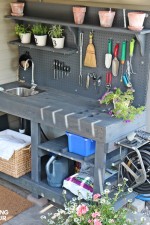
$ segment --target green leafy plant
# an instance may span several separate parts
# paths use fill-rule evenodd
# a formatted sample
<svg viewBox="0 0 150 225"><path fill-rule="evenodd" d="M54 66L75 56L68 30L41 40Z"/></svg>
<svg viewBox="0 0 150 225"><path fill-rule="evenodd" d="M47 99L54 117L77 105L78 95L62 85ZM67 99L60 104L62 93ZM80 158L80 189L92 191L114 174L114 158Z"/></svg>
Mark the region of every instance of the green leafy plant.
<svg viewBox="0 0 150 225"><path fill-rule="evenodd" d="M38 36L42 35L46 35L48 32L48 27L46 25L40 24L34 24L32 27L32 33L35 35L40 35Z"/></svg>
<svg viewBox="0 0 150 225"><path fill-rule="evenodd" d="M137 108L132 105L131 105L134 99L133 92L133 90L132 89L128 89L126 92L122 92L119 87L113 90L115 91L106 92L99 101L101 105L102 104L106 104L107 105L113 103L114 109L109 113L115 116L117 118L122 118L123 120L130 121L134 120L134 119L137 114L141 114L145 108L144 106L138 107Z"/></svg>
<svg viewBox="0 0 150 225"><path fill-rule="evenodd" d="M31 27L28 23L28 25L22 24L16 24L15 27L15 33L18 35L27 33L31 33Z"/></svg>
<svg viewBox="0 0 150 225"><path fill-rule="evenodd" d="M54 25L51 27L50 28L48 32L49 36L51 36L53 38L62 38L63 37L63 33L64 29L59 25Z"/></svg>
<svg viewBox="0 0 150 225"><path fill-rule="evenodd" d="M130 225L137 224L135 225L141 224L143 223L132 223L127 217L128 209L126 208L122 208L117 211L114 209L114 205L117 201L123 194L125 190L125 187L127 179L125 178L124 177L123 184L118 184L118 190L111 199L109 196L110 191L109 188L110 183L106 183L107 187L102 195L98 194L93 194L93 198L89 198L87 202L82 202L80 196L80 192L78 198L72 198L72 200L68 202L67 202L65 194L67 193L63 192L65 200L64 209L65 210L59 209L56 211L58 212L54 214L50 213L49 212L48 216L42 215L41 218L44 224L51 225L49 224L62 225ZM132 192L132 188L129 188L127 192Z"/></svg>

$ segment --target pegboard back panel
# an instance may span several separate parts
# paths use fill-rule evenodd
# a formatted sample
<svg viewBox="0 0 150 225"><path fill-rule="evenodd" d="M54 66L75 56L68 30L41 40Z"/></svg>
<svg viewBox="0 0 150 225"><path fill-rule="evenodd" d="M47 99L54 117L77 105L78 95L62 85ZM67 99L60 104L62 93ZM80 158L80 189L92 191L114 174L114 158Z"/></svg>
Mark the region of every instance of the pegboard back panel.
<svg viewBox="0 0 150 225"><path fill-rule="evenodd" d="M94 31L94 37L93 41L96 53L97 67L95 68L91 68L83 66L82 70L83 72L83 87L79 86L79 52L71 55L67 55L34 49L29 49L25 47L19 47L19 55L23 54L28 50L35 65L35 82L39 85L47 86L62 90L71 93L92 98L96 100L102 96L106 91L106 74L109 70L105 68L105 55L107 52L107 44L110 37L113 41L113 50L116 43L119 43L119 61L121 56L121 44L125 39L127 42L127 60L129 60L129 43L132 38L135 38L134 34L128 34L98 31ZM131 74L131 81L135 90L135 105L145 105L146 99L148 80L150 68L149 67L150 62L149 58L150 46L150 34L145 34L145 44L146 46L144 56L141 56L140 51L140 45L138 41L135 42L135 49L132 61L133 69L136 74ZM59 19L59 20L73 22L72 10L72 6L67 6L63 5L58 8L58 5L42 3L27 3L25 10L26 15L33 16L50 19ZM85 23L94 24L99 24L98 12L101 8L88 7L86 12ZM90 29L77 28L78 34L82 31L84 36L83 45L83 54L82 58L84 63L84 60L87 46L89 42L89 35ZM62 74L62 71L54 71L54 60L58 60L60 62L64 62L65 66L70 66L72 72ZM90 85L88 89L86 87L86 81L88 73L95 73L97 77L101 76L101 83L100 87L95 88L94 82L92 78L90 80ZM113 77L112 82L112 89L115 87L120 87L125 92L126 88L120 80L122 73L121 65L119 69L119 74L117 77ZM115 10L116 12L114 26L119 27L123 27L123 15L122 10ZM73 35L66 26L65 29L66 40L65 45L67 46L73 46ZM26 71L20 68L20 79L24 78L27 82L31 82L31 68ZM144 25L146 28L150 28L150 19L146 18ZM126 62L122 70L126 72L127 66ZM58 79L54 79L54 73L57 73ZM60 8L60 15L58 11Z"/></svg>

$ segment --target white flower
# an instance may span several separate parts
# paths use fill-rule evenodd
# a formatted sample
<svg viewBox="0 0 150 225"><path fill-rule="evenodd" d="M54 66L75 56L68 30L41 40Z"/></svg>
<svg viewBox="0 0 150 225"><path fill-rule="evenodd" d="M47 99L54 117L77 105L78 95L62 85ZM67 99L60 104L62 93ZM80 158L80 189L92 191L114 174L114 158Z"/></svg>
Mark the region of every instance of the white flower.
<svg viewBox="0 0 150 225"><path fill-rule="evenodd" d="M132 203L132 199L128 199L128 203Z"/></svg>
<svg viewBox="0 0 150 225"><path fill-rule="evenodd" d="M145 217L141 217L141 222L147 221L146 220L146 218Z"/></svg>
<svg viewBox="0 0 150 225"><path fill-rule="evenodd" d="M114 219L110 219L109 218L108 223L114 223Z"/></svg>
<svg viewBox="0 0 150 225"><path fill-rule="evenodd" d="M104 198L101 198L100 201L102 204L106 202Z"/></svg>
<svg viewBox="0 0 150 225"><path fill-rule="evenodd" d="M46 219L46 217L47 216L43 215L39 218L44 219Z"/></svg>
<svg viewBox="0 0 150 225"><path fill-rule="evenodd" d="M111 186L111 183L110 182L106 182L107 187L108 186Z"/></svg>
<svg viewBox="0 0 150 225"><path fill-rule="evenodd" d="M133 192L133 189L132 188L128 188L128 192L131 193Z"/></svg>
<svg viewBox="0 0 150 225"><path fill-rule="evenodd" d="M127 219L127 222L131 223L131 219Z"/></svg>
<svg viewBox="0 0 150 225"><path fill-rule="evenodd" d="M105 194L109 194L110 192L110 190L109 189L105 189L104 192Z"/></svg>
<svg viewBox="0 0 150 225"><path fill-rule="evenodd" d="M66 190L63 190L62 193L64 195L66 195L67 191L66 193Z"/></svg>
<svg viewBox="0 0 150 225"><path fill-rule="evenodd" d="M119 182L118 187L122 187L122 183L121 185Z"/></svg>
<svg viewBox="0 0 150 225"><path fill-rule="evenodd" d="M127 182L129 180L125 177L122 179Z"/></svg>
<svg viewBox="0 0 150 225"><path fill-rule="evenodd" d="M137 214L137 211L134 211L131 213L136 214Z"/></svg>

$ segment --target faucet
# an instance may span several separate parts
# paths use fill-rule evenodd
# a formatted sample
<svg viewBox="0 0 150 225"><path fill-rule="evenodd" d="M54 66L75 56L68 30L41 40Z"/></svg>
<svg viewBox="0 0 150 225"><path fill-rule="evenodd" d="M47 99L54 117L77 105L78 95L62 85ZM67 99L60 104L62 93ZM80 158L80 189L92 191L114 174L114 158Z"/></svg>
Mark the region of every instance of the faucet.
<svg viewBox="0 0 150 225"><path fill-rule="evenodd" d="M35 85L34 78L34 61L33 63L32 59L27 59L24 64L24 71L26 71L28 67L28 62L31 61L32 65L32 72L31 85L32 85L31 88L32 89L34 90L37 85L36 83Z"/></svg>

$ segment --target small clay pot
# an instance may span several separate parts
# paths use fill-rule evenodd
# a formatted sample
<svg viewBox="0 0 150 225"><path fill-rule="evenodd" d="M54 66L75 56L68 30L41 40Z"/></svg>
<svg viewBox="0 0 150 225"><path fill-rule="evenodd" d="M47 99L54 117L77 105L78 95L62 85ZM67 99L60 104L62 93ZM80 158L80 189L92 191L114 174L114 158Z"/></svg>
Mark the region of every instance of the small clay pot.
<svg viewBox="0 0 150 225"><path fill-rule="evenodd" d="M146 13L140 12L130 12L128 13L129 25L131 27L137 27L135 28L139 27L142 28L143 26L144 20L146 16Z"/></svg>
<svg viewBox="0 0 150 225"><path fill-rule="evenodd" d="M115 16L115 12L111 11L100 11L98 12L99 16L100 24L102 27L112 27L113 21Z"/></svg>
<svg viewBox="0 0 150 225"><path fill-rule="evenodd" d="M85 16L86 8L86 7L75 6L74 8L73 6L73 10L74 20L75 24L83 24Z"/></svg>
<svg viewBox="0 0 150 225"><path fill-rule="evenodd" d="M21 3L17 2L19 3L10 3L11 8L12 10L12 14L21 15L23 14L23 10L24 10L25 3Z"/></svg>

